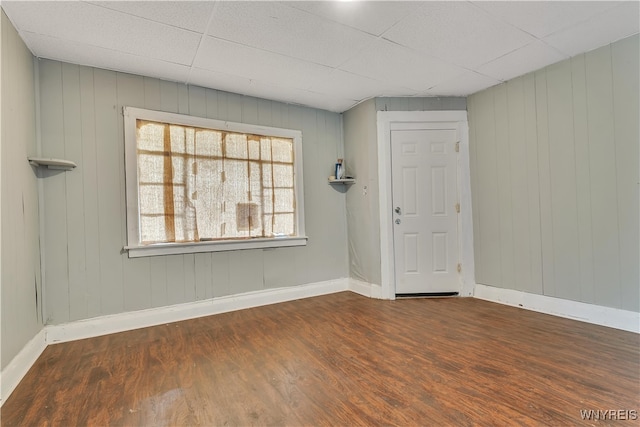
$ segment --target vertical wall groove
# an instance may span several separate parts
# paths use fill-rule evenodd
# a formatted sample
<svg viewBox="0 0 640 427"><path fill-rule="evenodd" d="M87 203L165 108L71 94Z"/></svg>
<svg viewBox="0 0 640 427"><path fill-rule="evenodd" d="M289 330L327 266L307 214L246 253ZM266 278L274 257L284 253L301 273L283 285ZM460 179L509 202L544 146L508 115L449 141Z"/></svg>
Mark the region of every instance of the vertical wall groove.
<svg viewBox="0 0 640 427"><path fill-rule="evenodd" d="M475 253L479 283L627 310L640 311L640 292L638 211L639 199L638 191L639 101L638 78L639 48L637 35L553 65L471 96L469 102L470 117L477 119L471 137L477 153L474 169L477 177L471 184L478 206L474 210L478 236L482 236ZM496 164L493 156L482 154L485 149L500 159L502 123L508 123L511 176L502 171L504 159ZM528 184L524 185L518 169L520 159L526 159ZM492 199L494 176L493 167L498 169L498 197ZM487 245L484 236L500 234L499 245ZM516 208L527 199L529 208L526 214ZM520 237L509 240L502 234L510 231ZM524 89L524 109L520 109L521 83ZM516 266L515 274L511 280L510 264ZM511 206L511 216L500 206ZM498 215L498 227L493 221L492 213ZM506 183L510 191L499 190ZM512 242L513 250L504 250ZM519 147L525 145L524 157ZM492 146L493 137L499 143Z"/></svg>

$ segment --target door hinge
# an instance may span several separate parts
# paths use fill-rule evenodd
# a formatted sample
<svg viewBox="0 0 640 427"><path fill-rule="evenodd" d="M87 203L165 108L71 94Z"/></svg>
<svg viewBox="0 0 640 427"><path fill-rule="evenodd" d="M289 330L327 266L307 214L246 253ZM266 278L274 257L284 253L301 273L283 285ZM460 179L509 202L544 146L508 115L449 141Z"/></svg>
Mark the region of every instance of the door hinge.
<svg viewBox="0 0 640 427"><path fill-rule="evenodd" d="M460 142L456 142L455 147L455 152L459 152L460 148Z"/></svg>
<svg viewBox="0 0 640 427"><path fill-rule="evenodd" d="M458 263L457 265L457 269L458 273L461 273L462 269L462 267L461 263Z"/></svg>
<svg viewBox="0 0 640 427"><path fill-rule="evenodd" d="M460 203L456 203L455 207L456 213L460 213Z"/></svg>

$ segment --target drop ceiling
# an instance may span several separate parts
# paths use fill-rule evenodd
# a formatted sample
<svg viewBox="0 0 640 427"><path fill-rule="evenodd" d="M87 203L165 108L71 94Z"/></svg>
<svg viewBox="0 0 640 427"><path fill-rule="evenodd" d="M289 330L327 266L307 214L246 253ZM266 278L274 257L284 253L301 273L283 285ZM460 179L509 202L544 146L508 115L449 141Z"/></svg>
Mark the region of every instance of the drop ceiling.
<svg viewBox="0 0 640 427"><path fill-rule="evenodd" d="M2 7L33 54L38 57L142 75L339 112L345 111L365 99L381 96L466 96L509 79L638 33L640 10L638 1L538 1L526 2L444 1L299 1L295 2L193 1L5 1Z"/></svg>

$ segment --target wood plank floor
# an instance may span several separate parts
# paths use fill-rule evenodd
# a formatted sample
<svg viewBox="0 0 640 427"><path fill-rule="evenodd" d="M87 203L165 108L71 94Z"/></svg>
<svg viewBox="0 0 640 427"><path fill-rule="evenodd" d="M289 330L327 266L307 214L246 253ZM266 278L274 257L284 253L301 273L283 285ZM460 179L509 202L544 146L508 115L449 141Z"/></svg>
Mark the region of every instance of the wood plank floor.
<svg viewBox="0 0 640 427"><path fill-rule="evenodd" d="M638 335L468 298L379 301L346 292L49 346L1 409L2 426L147 425L157 426L290 425L374 426L379 425L600 425L602 421L581 421L580 410L637 410L640 399L640 340ZM622 425L638 425L638 421L617 421Z"/></svg>

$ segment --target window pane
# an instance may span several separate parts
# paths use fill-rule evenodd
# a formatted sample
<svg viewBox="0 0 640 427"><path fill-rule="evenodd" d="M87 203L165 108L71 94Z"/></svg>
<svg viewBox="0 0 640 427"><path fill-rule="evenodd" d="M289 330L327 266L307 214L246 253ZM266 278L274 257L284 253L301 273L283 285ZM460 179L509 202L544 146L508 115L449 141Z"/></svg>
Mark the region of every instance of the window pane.
<svg viewBox="0 0 640 427"><path fill-rule="evenodd" d="M225 149L226 147L225 157L229 158L242 159L247 159L247 139L246 135L231 133L227 133L225 139Z"/></svg>
<svg viewBox="0 0 640 427"><path fill-rule="evenodd" d="M198 162L197 176L196 181L197 200L196 204L196 217L200 239L212 239L222 237L222 230L220 226L222 222L223 196L222 167L222 160L203 159Z"/></svg>
<svg viewBox="0 0 640 427"><path fill-rule="evenodd" d="M196 134L196 154L203 156L214 156L218 157L222 156L222 134L221 132L205 130L199 130Z"/></svg>
<svg viewBox="0 0 640 427"><path fill-rule="evenodd" d="M248 178L248 165L246 161L234 160L226 159L224 163L225 175L223 200L225 204L224 217L225 227L223 237L248 237L249 233L245 230L239 230L237 224L237 215L236 208L238 204L249 202L248 195L249 195Z"/></svg>
<svg viewBox="0 0 640 427"><path fill-rule="evenodd" d="M163 176L164 166L164 156L160 155L138 154L138 181L141 183L163 183L164 175Z"/></svg>
<svg viewBox="0 0 640 427"><path fill-rule="evenodd" d="M248 142L249 146L249 159L255 160L259 160L260 158L260 138L256 136L252 135L249 138Z"/></svg>
<svg viewBox="0 0 640 427"><path fill-rule="evenodd" d="M278 213L286 212L288 213L294 211L294 197L292 189L274 189L274 204L275 212Z"/></svg>
<svg viewBox="0 0 640 427"><path fill-rule="evenodd" d="M261 141L261 159L264 160L271 160L271 139L269 138L262 138Z"/></svg>
<svg viewBox="0 0 640 427"><path fill-rule="evenodd" d="M289 165L273 164L273 171L274 187L293 187L293 165Z"/></svg>
<svg viewBox="0 0 640 427"><path fill-rule="evenodd" d="M275 218L274 223L273 233L275 236L282 235L294 235L294 214L277 214L273 217Z"/></svg>
<svg viewBox="0 0 640 427"><path fill-rule="evenodd" d="M263 186L266 187L272 187L273 185L273 174L272 165L266 162L262 164L262 178Z"/></svg>
<svg viewBox="0 0 640 427"><path fill-rule="evenodd" d="M167 242L167 237L165 231L165 216L140 216L141 243Z"/></svg>
<svg viewBox="0 0 640 427"><path fill-rule="evenodd" d="M171 125L170 128L171 149L172 153L186 153L185 136L185 132L184 127L181 126Z"/></svg>
<svg viewBox="0 0 640 427"><path fill-rule="evenodd" d="M139 208L141 214L165 214L164 197L164 186L155 184L144 184L139 186Z"/></svg>
<svg viewBox="0 0 640 427"><path fill-rule="evenodd" d="M137 124L136 141L138 150L160 151L164 151L164 125L156 123L137 120Z"/></svg>
<svg viewBox="0 0 640 427"><path fill-rule="evenodd" d="M291 139L286 139L272 138L272 151L273 161L282 162L293 163L293 148L292 150L293 142Z"/></svg>
<svg viewBox="0 0 640 427"><path fill-rule="evenodd" d="M273 213L274 196L274 192L273 189L267 188L266 187L263 191L263 199L262 197L263 202L264 212L267 213Z"/></svg>

